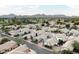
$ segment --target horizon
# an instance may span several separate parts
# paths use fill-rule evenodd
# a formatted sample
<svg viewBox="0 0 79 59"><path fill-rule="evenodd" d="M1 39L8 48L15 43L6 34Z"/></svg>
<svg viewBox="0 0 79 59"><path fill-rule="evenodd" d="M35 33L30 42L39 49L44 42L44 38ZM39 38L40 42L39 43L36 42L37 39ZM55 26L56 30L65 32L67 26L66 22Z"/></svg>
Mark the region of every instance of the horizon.
<svg viewBox="0 0 79 59"><path fill-rule="evenodd" d="M39 14L41 13L37 14L31 14L33 15L29 14L31 15L25 14L21 14L17 15L19 14L10 13L8 14L4 14L0 15L1 16L7 16L11 15L18 16L33 16L40 15L51 16L66 16L73 17L71 16L79 17L79 15L71 15L59 14Z"/></svg>
<svg viewBox="0 0 79 59"><path fill-rule="evenodd" d="M23 14L21 15L20 13L19 15L12 13L8 14L6 14L0 15L0 17L3 16L12 16L10 15L15 16L35 16L40 15L51 16L67 16L71 17L75 15L68 16L70 15L60 14L47 14L49 15L45 14L31 14L33 15ZM79 17L79 16L78 15L78 17Z"/></svg>

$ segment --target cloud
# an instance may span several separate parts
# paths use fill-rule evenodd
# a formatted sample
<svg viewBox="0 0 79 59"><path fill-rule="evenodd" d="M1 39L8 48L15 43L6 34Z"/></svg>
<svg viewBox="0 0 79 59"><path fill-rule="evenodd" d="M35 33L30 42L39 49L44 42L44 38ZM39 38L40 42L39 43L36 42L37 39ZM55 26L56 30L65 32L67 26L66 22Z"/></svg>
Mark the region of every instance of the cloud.
<svg viewBox="0 0 79 59"><path fill-rule="evenodd" d="M58 12L58 14L62 13L60 14L73 15L79 15L79 1L77 0L0 0L0 14L7 14L11 13L22 14L34 14L39 13L52 14L57 14ZM47 11L41 10L39 5L62 5L69 6L71 10L55 9L51 9L51 8L48 10ZM30 5L30 6L29 7L29 5ZM34 5L34 6L33 7L33 5ZM53 7L52 6L52 8L53 8Z"/></svg>
<svg viewBox="0 0 79 59"><path fill-rule="evenodd" d="M12 13L19 14L23 15L21 14L33 14L39 12L39 6L35 5L13 5L11 6L12 5L8 6L0 7L0 14L7 14Z"/></svg>
<svg viewBox="0 0 79 59"><path fill-rule="evenodd" d="M25 14L29 15L38 14L40 13L41 14L45 13L43 14L62 14L69 15L69 16L73 15L77 16L78 15L79 17L79 6L78 8L79 5L8 5L0 7L0 15L4 14L8 14L13 13L19 15L27 15Z"/></svg>
<svg viewBox="0 0 79 59"><path fill-rule="evenodd" d="M79 16L79 5L67 5L72 9L68 12L70 12L70 15L77 16Z"/></svg>
<svg viewBox="0 0 79 59"><path fill-rule="evenodd" d="M78 0L0 0L0 6L11 5L74 5L77 4L75 5L79 4Z"/></svg>

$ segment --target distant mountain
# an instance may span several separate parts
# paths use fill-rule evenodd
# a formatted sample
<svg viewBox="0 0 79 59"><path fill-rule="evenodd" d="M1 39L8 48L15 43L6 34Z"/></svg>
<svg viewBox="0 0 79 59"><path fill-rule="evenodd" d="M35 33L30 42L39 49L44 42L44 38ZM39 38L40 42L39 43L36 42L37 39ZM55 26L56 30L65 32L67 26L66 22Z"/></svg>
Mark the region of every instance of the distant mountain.
<svg viewBox="0 0 79 59"><path fill-rule="evenodd" d="M51 17L53 18L54 16L54 18L59 17L65 17L66 18L70 16L62 15L49 15L41 14L29 15L17 15L13 14L9 14L7 15L1 15L0 18L12 18L16 17L21 18L34 17L42 17L46 18Z"/></svg>
<svg viewBox="0 0 79 59"><path fill-rule="evenodd" d="M32 17L67 17L69 16L63 15L50 15L40 14L37 14L29 16Z"/></svg>
<svg viewBox="0 0 79 59"><path fill-rule="evenodd" d="M13 18L17 16L18 15L13 14L9 14L7 15L1 15L0 18Z"/></svg>

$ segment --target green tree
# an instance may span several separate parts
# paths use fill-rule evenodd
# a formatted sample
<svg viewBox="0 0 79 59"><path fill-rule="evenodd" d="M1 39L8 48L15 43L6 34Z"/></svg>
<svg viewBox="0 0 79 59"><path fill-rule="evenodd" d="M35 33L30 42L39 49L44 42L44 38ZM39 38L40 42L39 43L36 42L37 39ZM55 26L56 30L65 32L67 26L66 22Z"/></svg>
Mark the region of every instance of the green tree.
<svg viewBox="0 0 79 59"><path fill-rule="evenodd" d="M15 41L16 41L18 45L26 43L25 42L25 40L20 36L18 37L16 37Z"/></svg>
<svg viewBox="0 0 79 59"><path fill-rule="evenodd" d="M73 51L79 53L79 43L75 41L73 45L74 49Z"/></svg>

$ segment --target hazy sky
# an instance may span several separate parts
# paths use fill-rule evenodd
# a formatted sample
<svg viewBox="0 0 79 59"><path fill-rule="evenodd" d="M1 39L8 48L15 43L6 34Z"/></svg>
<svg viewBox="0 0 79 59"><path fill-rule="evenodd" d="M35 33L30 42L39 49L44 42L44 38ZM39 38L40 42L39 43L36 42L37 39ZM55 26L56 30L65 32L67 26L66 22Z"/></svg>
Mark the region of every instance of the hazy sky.
<svg viewBox="0 0 79 59"><path fill-rule="evenodd" d="M79 16L79 7L77 6L79 6L78 3L79 2L76 2L76 0L75 1L76 3L77 5L70 5L71 4L73 3L67 3L68 2L70 1L68 0L65 1L65 0L64 1L62 0L62 2L60 1L55 4L51 5L49 4L51 4L57 1L57 0L49 2L51 0L47 1L49 0L42 0L42 2L39 0L31 0L33 1L27 0L29 1L25 0L0 0L0 15L13 13L19 15L27 15L40 14L53 14L51 15L56 14L61 14L70 15L68 16L74 15ZM74 0L72 0L73 2L74 3ZM43 3L45 2L48 4Z"/></svg>

